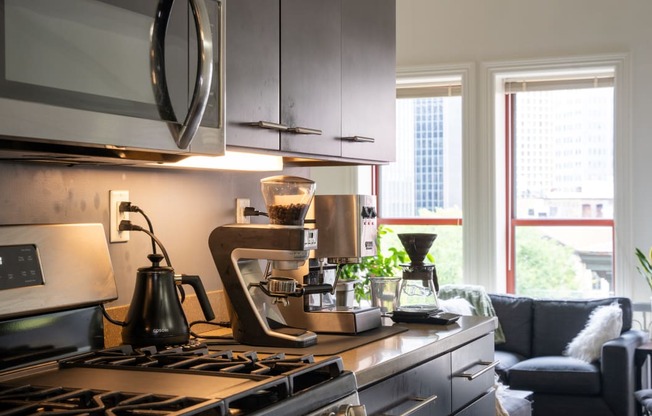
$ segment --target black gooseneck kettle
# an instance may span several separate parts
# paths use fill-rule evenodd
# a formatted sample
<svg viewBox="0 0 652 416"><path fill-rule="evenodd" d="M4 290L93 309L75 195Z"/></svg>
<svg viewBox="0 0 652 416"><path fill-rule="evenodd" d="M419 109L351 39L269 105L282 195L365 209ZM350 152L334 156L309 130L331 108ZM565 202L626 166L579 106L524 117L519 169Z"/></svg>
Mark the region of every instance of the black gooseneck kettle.
<svg viewBox="0 0 652 416"><path fill-rule="evenodd" d="M122 343L137 346L163 346L183 344L189 342L189 327L178 295L176 286L180 284L188 284L193 287L204 315L207 321L214 319L214 314L199 276L189 275L176 276L172 267L161 266L160 263L163 258L162 254L151 254L147 256L153 265L149 267L139 268L133 296L122 331Z"/></svg>

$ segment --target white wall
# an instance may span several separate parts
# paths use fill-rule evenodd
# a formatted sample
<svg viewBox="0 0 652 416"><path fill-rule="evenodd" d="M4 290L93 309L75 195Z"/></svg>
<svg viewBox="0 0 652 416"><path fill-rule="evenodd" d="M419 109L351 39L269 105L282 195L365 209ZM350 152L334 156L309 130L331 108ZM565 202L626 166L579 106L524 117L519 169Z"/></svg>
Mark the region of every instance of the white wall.
<svg viewBox="0 0 652 416"><path fill-rule="evenodd" d="M627 293L617 293L638 300L647 300L652 293L636 271L636 260L632 251L629 256L629 247L640 247L646 250L652 245L652 220L648 220L648 212L652 206L652 193L647 178L652 179L652 163L647 162L652 154L652 140L648 137L652 131L652 26L648 21L652 15L652 2L648 0L546 0L397 0L397 67L402 68L470 64L476 68L475 75L481 77L482 64L518 60L616 54L627 54L629 63L631 87L630 113L627 118L631 155L626 155L632 162L623 169L632 169L626 176L631 178L631 221L633 232L625 246L628 252L616 259L625 276L617 275L616 279L632 279ZM489 136L476 125L474 142ZM482 113L483 108L476 108L478 114Z"/></svg>

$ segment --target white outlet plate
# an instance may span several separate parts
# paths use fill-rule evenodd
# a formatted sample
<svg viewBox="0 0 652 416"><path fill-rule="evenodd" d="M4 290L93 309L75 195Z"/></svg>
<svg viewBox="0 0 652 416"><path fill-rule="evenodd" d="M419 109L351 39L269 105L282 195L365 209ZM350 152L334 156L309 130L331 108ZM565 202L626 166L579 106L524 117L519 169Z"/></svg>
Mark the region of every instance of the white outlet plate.
<svg viewBox="0 0 652 416"><path fill-rule="evenodd" d="M121 220L129 220L129 212L120 212L119 207L122 202L129 202L129 191L123 190L119 190L117 191L111 190L109 196L110 236L110 242L113 243L129 241L130 235L130 231L120 231L119 227Z"/></svg>
<svg viewBox="0 0 652 416"><path fill-rule="evenodd" d="M241 224L246 224L250 223L250 218L245 216L244 215L244 209L250 205L250 199L246 198L236 198L236 223Z"/></svg>

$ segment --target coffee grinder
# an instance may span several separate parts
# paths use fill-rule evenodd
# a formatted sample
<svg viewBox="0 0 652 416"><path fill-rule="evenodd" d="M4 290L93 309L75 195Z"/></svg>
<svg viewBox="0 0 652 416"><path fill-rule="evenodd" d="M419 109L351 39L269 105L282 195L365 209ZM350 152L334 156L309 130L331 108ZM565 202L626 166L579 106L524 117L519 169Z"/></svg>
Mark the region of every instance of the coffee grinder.
<svg viewBox="0 0 652 416"><path fill-rule="evenodd" d="M306 347L317 343L317 334L302 327L293 326L285 321L279 309L287 306L290 298L300 298L313 292L333 290L331 286L320 286L306 287L288 274L306 264L311 250L317 248L317 230L304 228L304 219L314 193L315 186L314 182L304 178L289 176L276 176L261 180L261 188L265 201L270 225L252 224L232 224L216 228L209 237L209 246L225 290L228 311L235 341L245 344L280 347Z"/></svg>
<svg viewBox="0 0 652 416"><path fill-rule="evenodd" d="M380 327L382 323L380 308L373 306L348 306L331 301L337 285L342 264L360 263L363 257L376 255L377 221L376 200L374 196L366 195L344 194L346 195L316 195L313 202L314 220L316 227L319 231L320 240L312 260L314 266L299 268L293 272L296 279L302 282L306 288L320 287L331 288L331 290L313 290L309 296L288 298L288 306L280 310L286 322L294 326L307 328L319 333L356 334Z"/></svg>
<svg viewBox="0 0 652 416"><path fill-rule="evenodd" d="M402 265L403 269L401 285L399 297L399 306L397 310L401 313L432 311L438 310L438 303L437 294L439 287L436 272L435 265L431 263L425 263L424 260L437 236L436 234L426 233L403 233L398 236L411 261L407 264Z"/></svg>

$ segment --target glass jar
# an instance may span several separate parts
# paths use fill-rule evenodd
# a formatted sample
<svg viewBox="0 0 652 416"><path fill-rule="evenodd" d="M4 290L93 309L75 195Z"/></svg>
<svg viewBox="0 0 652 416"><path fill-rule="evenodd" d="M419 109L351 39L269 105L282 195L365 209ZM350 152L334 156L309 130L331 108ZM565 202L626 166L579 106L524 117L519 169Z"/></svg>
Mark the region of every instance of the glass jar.
<svg viewBox="0 0 652 416"><path fill-rule="evenodd" d="M408 312L412 311L416 312L434 310L438 309L438 300L433 275L434 265L425 265L416 270L414 266L408 270L404 270L403 278L400 285L399 300L398 306L401 311Z"/></svg>
<svg viewBox="0 0 652 416"><path fill-rule="evenodd" d="M303 225L305 217L313 197L316 185L314 181L305 178L283 175L270 177L261 179L261 190L266 206L269 219L271 224L284 225Z"/></svg>

